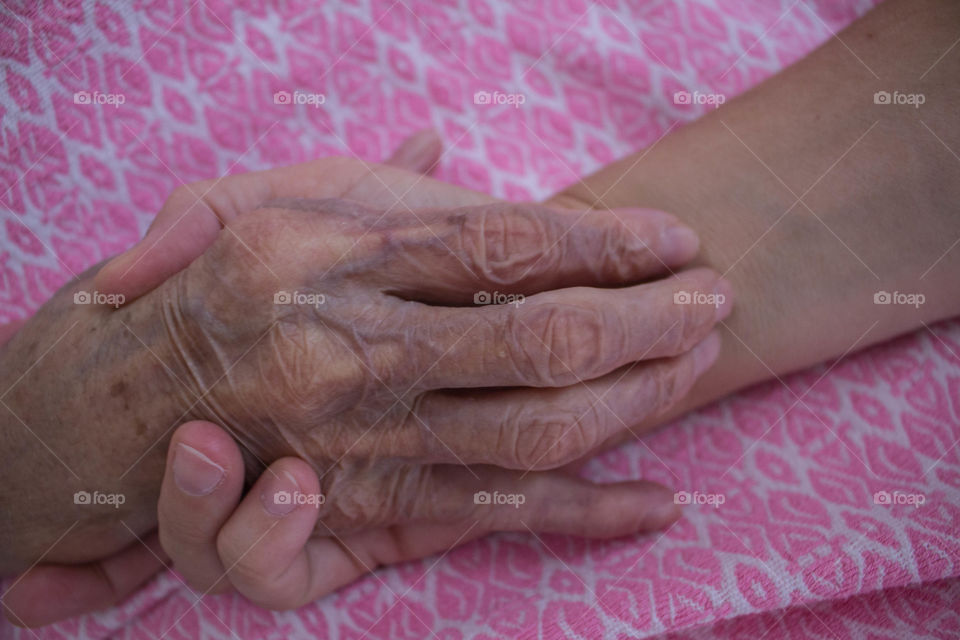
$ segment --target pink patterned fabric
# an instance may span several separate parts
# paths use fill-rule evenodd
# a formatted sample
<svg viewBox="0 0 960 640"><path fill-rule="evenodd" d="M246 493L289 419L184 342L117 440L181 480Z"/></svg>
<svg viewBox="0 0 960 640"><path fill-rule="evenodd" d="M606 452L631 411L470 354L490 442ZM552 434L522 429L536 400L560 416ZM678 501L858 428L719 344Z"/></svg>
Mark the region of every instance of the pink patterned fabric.
<svg viewBox="0 0 960 640"><path fill-rule="evenodd" d="M693 119L709 106L674 104L676 91L719 92L731 97L796 60L868 9L874 0L678 0L655 2L564 0L345 0L339 3L197 0L5 1L0 17L2 143L0 147L0 322L26 316L73 274L135 242L172 188L202 178L347 153L379 161L408 133L428 125L440 129L449 147L438 177L511 199L540 198L622 155L651 143L678 122ZM596 478L648 477L719 505L691 503L683 520L663 535L607 542L497 535L431 559L384 570L300 611L264 612L231 595L196 599L172 572L159 577L120 607L36 632L39 638L503 638L639 638L670 632L676 638L960 637L956 606L960 589L960 323L951 322L789 378L746 391L680 421L645 441L607 454L589 468ZM518 107L474 104L475 91L521 93L526 101ZM275 104L275 92L323 93L323 106ZM35 634L1 626L3 637L28 638Z"/></svg>

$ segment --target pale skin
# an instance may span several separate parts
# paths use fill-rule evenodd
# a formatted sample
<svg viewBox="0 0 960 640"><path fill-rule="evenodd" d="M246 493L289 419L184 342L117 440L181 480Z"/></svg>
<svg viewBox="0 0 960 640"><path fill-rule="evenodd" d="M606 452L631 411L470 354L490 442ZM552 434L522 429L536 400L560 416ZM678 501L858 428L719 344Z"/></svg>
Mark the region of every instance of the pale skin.
<svg viewBox="0 0 960 640"><path fill-rule="evenodd" d="M960 130L954 119L960 58L956 50L943 56L960 33L960 10L954 2L930 1L885 3L802 62L699 121L671 134L642 154L617 162L550 200L574 208L644 206L673 212L701 233L702 247L699 262L725 274L737 291L737 312L723 322L723 345L716 365L668 412L610 437L608 444L634 436L657 423L754 382L793 371L960 313L960 251L953 246L960 231L960 162L950 150L960 149ZM307 585L304 580L317 551L313 541L305 544L317 515L305 506L278 520L276 545L256 549L249 568L226 572L237 550L275 522L248 496L241 503L238 472L205 497L185 496L168 471L161 496L161 533L177 567L203 566L187 577L197 588L234 589L267 606L297 606L289 592L317 596L351 580L370 567L439 551L458 541L451 530L447 539L432 530L417 544L402 546L375 534L350 540L363 565L340 549L327 548L322 561L344 563L326 585ZM231 470L232 441L212 424L190 423L175 435ZM927 98L923 108L873 104L875 91L923 92ZM923 293L926 301L921 307L873 304L876 291ZM297 475L298 483L309 483L314 474L302 461L286 458L275 463ZM258 574L270 553L281 554L283 570ZM197 527L195 509L210 509L218 526Z"/></svg>

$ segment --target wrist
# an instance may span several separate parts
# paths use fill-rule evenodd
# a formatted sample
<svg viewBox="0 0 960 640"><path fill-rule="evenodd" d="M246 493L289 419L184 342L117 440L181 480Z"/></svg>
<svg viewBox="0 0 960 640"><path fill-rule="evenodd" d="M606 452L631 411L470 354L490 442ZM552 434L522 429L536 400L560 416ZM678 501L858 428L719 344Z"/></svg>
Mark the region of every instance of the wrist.
<svg viewBox="0 0 960 640"><path fill-rule="evenodd" d="M131 322L131 313L93 304L74 304L74 293L91 290L90 273L64 287L25 324L0 353L0 387L6 391L2 405L4 481L0 493L7 512L2 527L3 548L0 569L4 574L21 569L46 552L45 561L76 562L102 557L127 545L138 535L155 526L156 504L165 456L164 433L177 417L171 403L168 377L162 366L123 324Z"/></svg>
<svg viewBox="0 0 960 640"><path fill-rule="evenodd" d="M673 212L701 234L701 263L721 271L733 284L738 298L735 312L725 323L726 334L720 362L695 388L690 403L700 403L756 381L812 365L960 313L960 253L952 245L956 238L956 203L960 198L956 161L945 147L956 148L960 140L949 109L956 101L957 87L934 77L949 77L957 64L944 58L926 80L924 109L874 103L875 83L865 72L862 61L832 41L796 65L699 120L671 133L645 152L610 165L564 193L553 202L606 207L647 206ZM934 7L957 14L954 6L930 0L921 8L906 2L887 2L842 35L891 87L910 88L929 63L934 41L953 41ZM898 293L922 304L877 304L875 296ZM891 33L890 39L872 38L878 32ZM929 44L916 46L919 33Z"/></svg>

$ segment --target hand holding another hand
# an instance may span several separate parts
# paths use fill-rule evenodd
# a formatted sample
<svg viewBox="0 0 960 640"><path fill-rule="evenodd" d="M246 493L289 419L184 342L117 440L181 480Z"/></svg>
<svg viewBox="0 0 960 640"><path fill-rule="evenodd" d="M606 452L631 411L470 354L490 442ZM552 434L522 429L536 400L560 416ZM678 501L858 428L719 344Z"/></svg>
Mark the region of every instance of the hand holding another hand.
<svg viewBox="0 0 960 640"><path fill-rule="evenodd" d="M666 214L639 209L610 212L557 211L529 204L505 204L400 170L337 159L199 185L173 195L144 242L99 272L96 289L142 296L104 320L117 331L129 331L163 364L170 405L151 416L158 441L177 423L194 418L172 440L160 504L161 541L191 584L204 590L228 582L255 601L270 607L298 606L381 564L427 555L493 530L525 530L607 537L665 526L677 516L669 491L644 481L597 486L558 469L611 437L668 408L715 359L719 342L709 331L730 309L709 304L674 304L678 292L729 293L715 273L701 268L651 282L694 257L696 237ZM191 460L217 481L208 493L172 479L179 462L185 474ZM241 502L244 474L263 470L259 462L272 463ZM524 498L505 504L477 504L476 492ZM502 294L518 304L477 305L485 292ZM213 424L225 426L243 447L241 451ZM304 497L296 504L277 499L283 495Z"/></svg>

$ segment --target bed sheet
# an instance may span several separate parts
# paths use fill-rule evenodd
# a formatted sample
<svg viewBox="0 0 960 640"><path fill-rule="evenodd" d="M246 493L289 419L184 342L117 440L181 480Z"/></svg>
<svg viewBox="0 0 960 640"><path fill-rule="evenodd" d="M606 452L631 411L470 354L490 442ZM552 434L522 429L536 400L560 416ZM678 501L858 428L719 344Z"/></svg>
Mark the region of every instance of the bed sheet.
<svg viewBox="0 0 960 640"><path fill-rule="evenodd" d="M135 242L172 189L194 180L344 153L379 162L407 134L429 125L439 130L447 146L437 177L509 199L542 198L615 158L639 149L713 107L678 94L734 96L805 55L875 4L872 0L673 0L667 1L587 0L346 0L333 4L295 1L147 0L90 2L7 0L0 12L0 178L1 182L0 322L28 315L72 275ZM6 638L441 638L642 638L737 638L956 637L960 533L960 322L947 322L820 367L739 393L592 463L587 472L601 480L648 477L713 503L688 505L683 520L662 534L605 542L511 534L492 536L430 559L381 571L296 612L265 612L232 595L198 598L172 573L162 574L117 608L32 632L0 627ZM524 97L483 103L483 92ZM898 620L897 632L884 631L884 616Z"/></svg>

